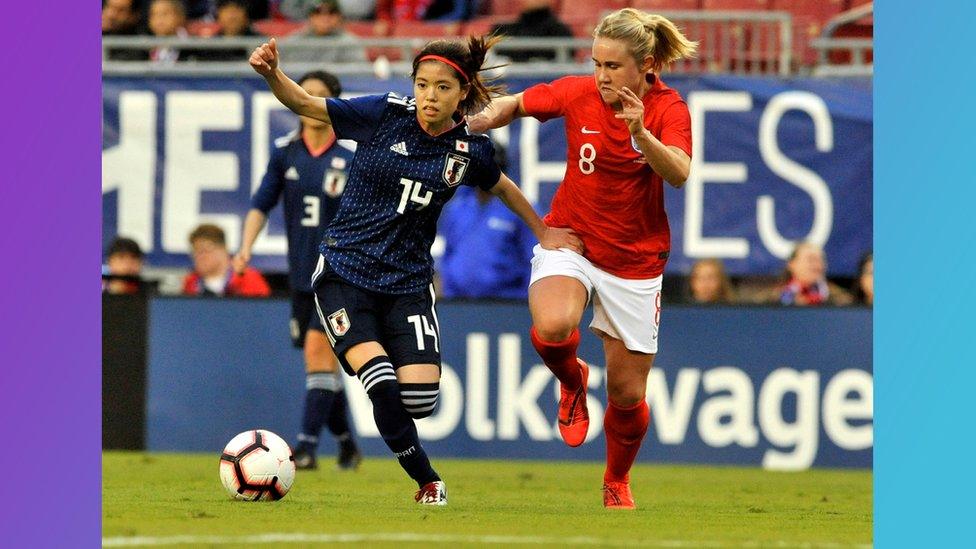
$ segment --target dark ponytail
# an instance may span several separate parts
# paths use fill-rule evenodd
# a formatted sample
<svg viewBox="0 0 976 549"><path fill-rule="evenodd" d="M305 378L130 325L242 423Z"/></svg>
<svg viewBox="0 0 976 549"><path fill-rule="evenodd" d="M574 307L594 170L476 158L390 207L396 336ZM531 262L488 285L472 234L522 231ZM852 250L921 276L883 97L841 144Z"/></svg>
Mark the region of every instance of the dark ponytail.
<svg viewBox="0 0 976 549"><path fill-rule="evenodd" d="M462 87L470 84L470 89L466 98L460 102L458 109L463 115L479 111L490 102L492 97L505 94L505 86L490 84L495 79L484 79L478 74L482 71L495 69L501 66L483 67L489 50L504 38L497 35L486 36L469 36L466 44L459 40L437 40L430 42L415 56L412 66L411 79L415 78L421 59L430 55L442 57L451 61L457 67L452 67Z"/></svg>

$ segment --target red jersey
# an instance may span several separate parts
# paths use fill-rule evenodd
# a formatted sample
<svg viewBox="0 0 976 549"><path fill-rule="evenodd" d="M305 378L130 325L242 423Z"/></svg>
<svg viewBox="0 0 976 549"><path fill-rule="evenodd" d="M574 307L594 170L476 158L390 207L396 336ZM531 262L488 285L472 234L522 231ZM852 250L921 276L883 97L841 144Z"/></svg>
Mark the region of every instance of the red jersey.
<svg viewBox="0 0 976 549"><path fill-rule="evenodd" d="M223 296L251 297L268 297L270 293L270 287L260 272L252 267L247 267L242 275L230 270L226 279ZM187 295L204 295L209 293L199 275L195 272L191 272L184 277L182 294Z"/></svg>
<svg viewBox="0 0 976 549"><path fill-rule="evenodd" d="M523 92L523 107L528 114L542 121L559 116L564 116L568 147L566 174L553 199L550 212L545 219L548 226L572 228L584 242L586 259L608 273L627 279L643 279L657 277L663 272L670 249L670 231L664 207L663 178L649 167L623 120L615 119L615 111L601 99L593 76L568 76L550 83L532 86ZM691 156L691 123L687 106L679 94L654 76L654 82L644 97L644 126L666 146L676 146Z"/></svg>

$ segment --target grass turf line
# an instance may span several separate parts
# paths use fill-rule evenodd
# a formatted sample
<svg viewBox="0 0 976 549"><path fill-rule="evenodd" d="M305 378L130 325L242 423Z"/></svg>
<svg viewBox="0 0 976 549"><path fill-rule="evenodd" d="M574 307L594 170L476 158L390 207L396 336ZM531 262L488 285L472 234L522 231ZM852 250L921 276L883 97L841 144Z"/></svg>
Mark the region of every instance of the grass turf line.
<svg viewBox="0 0 976 549"><path fill-rule="evenodd" d="M713 543L722 546L811 544L815 546L848 546L872 543L872 472L861 470L813 470L793 473L771 472L755 468L687 466L637 465L632 472L632 487L639 508L634 512L603 510L600 490L603 470L602 463L434 459L434 464L448 486L449 504L445 509L419 506L411 499L416 487L391 459L367 458L357 472L337 472L328 456L322 456L318 471L299 471L291 492L281 502L231 502L218 481L218 455L117 452L103 452L103 537L108 538L139 536L216 535L230 536L273 533L336 534L397 534L582 538L637 544L669 541Z"/></svg>

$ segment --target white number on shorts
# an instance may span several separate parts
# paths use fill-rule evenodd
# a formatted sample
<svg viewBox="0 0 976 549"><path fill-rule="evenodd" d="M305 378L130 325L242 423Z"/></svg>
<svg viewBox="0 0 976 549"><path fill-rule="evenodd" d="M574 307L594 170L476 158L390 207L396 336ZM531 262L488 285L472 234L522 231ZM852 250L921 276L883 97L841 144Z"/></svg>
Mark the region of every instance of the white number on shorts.
<svg viewBox="0 0 976 549"><path fill-rule="evenodd" d="M319 197L312 195L307 195L302 198L305 204L304 212L306 216L301 219L301 225L307 227L316 227L319 225L320 205L320 201Z"/></svg>
<svg viewBox="0 0 976 549"><path fill-rule="evenodd" d="M582 173L587 175L593 173L595 168L594 163L596 156L596 151L594 146L590 143L586 143L581 146L579 154L580 155L579 164L579 168Z"/></svg>
<svg viewBox="0 0 976 549"><path fill-rule="evenodd" d="M408 200L420 204L418 210L422 209L429 204L432 197L432 192L428 191L422 194L423 190L421 182L413 181L405 178L401 178L399 183L404 186L397 210L397 213L404 214Z"/></svg>
<svg viewBox="0 0 976 549"><path fill-rule="evenodd" d="M426 316L422 315L411 315L406 319L414 325L418 351L424 351L426 347L424 335L428 335L432 337L434 342L435 351L439 352L438 338L436 331L429 322Z"/></svg>

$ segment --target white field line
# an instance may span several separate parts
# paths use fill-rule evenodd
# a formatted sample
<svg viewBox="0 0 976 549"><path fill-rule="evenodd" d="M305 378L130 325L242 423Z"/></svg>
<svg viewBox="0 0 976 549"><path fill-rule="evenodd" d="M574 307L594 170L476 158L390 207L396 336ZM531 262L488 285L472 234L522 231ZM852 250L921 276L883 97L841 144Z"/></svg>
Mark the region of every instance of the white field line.
<svg viewBox="0 0 976 549"><path fill-rule="evenodd" d="M501 544L594 546L609 547L624 547L633 546L671 548L744 548L851 549L870 549L871 544L851 544L827 542L760 541L738 542L705 541L697 540L617 540L589 537L475 535L444 535L409 533L332 534L269 533L257 535L197 535L110 537L102 538L102 547L161 546L195 544L220 545L227 544L278 544L285 543L306 544L384 542Z"/></svg>

